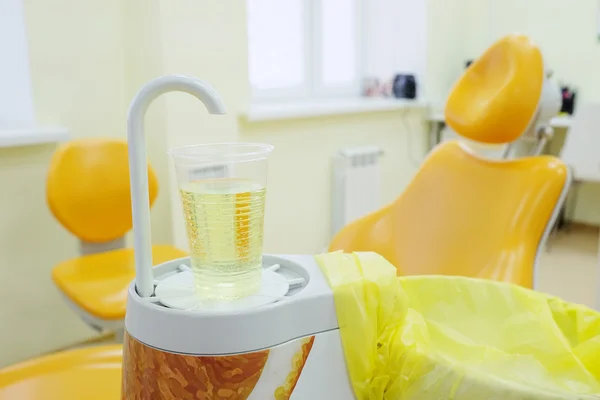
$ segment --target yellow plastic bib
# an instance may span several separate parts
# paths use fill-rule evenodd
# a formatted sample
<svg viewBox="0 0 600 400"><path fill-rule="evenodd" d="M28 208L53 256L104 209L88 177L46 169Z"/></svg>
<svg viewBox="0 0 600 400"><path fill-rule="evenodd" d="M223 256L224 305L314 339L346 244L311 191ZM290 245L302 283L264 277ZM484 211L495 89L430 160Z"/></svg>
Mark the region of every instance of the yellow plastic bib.
<svg viewBox="0 0 600 400"><path fill-rule="evenodd" d="M348 253L337 252L315 256L333 291L346 361L357 400L447 400L600 399L600 314L585 307L566 303L559 299L514 285L493 281L459 277L435 276L396 277L396 268L376 253Z"/></svg>

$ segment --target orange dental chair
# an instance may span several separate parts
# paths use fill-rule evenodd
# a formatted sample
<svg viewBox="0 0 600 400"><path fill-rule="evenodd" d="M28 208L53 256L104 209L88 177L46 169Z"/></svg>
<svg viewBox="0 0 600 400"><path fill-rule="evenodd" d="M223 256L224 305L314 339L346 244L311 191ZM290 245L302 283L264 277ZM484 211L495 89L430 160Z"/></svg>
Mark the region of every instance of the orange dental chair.
<svg viewBox="0 0 600 400"><path fill-rule="evenodd" d="M135 276L133 249L124 249L124 236L132 227L128 157L127 142L118 140L106 139L89 139L70 142L60 147L52 158L47 181L47 202L54 216L67 230L80 239L82 256L61 263L52 270L52 279L71 307L86 323L97 329L117 332L117 338L122 337L126 300L127 287ZM156 264L185 256L184 252L173 246L153 246L153 259ZM149 166L149 187L151 204L157 198L158 184L153 170Z"/></svg>
<svg viewBox="0 0 600 400"><path fill-rule="evenodd" d="M486 278L516 283L526 287L534 287L536 262L566 196L571 180L567 166L556 157L540 156L508 160L486 159L476 154L467 142L451 141L440 145L432 151L402 195L391 204L346 226L334 238L328 250L361 251L376 251L397 267L399 275L441 274ZM493 145L513 143L536 123L536 118L545 112L540 107L545 81L543 60L539 49L527 37L512 35L501 39L472 64L457 83L448 99L445 111L446 122L456 132L470 141Z"/></svg>

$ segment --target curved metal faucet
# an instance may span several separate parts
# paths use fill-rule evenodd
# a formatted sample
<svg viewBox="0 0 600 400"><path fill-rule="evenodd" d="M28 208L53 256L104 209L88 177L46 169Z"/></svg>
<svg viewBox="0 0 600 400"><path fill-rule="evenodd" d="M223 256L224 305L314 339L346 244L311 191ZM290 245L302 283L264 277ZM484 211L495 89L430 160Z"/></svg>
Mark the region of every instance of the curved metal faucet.
<svg viewBox="0 0 600 400"><path fill-rule="evenodd" d="M127 121L127 130L130 176L132 210L136 277L136 287L138 294L142 297L150 297L154 294L153 277L153 270L150 217L148 174L144 127L144 118L148 108L154 99L167 92L179 91L191 94L201 100L211 114L225 114L225 108L217 92L208 84L193 77L178 75L169 75L154 79L145 84L135 96L130 106Z"/></svg>

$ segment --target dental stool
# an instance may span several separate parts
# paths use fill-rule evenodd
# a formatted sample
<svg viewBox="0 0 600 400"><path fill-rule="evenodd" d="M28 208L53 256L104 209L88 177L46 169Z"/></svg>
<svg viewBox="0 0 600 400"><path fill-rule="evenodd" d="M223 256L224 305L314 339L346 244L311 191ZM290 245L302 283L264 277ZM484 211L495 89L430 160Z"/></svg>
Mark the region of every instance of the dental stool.
<svg viewBox="0 0 600 400"><path fill-rule="evenodd" d="M473 142L488 145L510 144L539 124L541 118L552 118L543 100L548 84L540 49L524 36L510 35L498 41L467 69L451 91L445 110L445 118L449 126L466 140L444 142L432 151L402 195L391 204L344 227L332 240L329 250L360 251L376 251L397 267L399 275L441 274L485 278L515 283L527 287L533 287L538 257L566 196L571 180L567 166L556 157L538 156L507 160L486 159L472 150Z"/></svg>
<svg viewBox="0 0 600 400"><path fill-rule="evenodd" d="M115 400L120 399L122 365L122 346L112 345L66 351L38 358L34 360L23 362L0 371L0 400Z"/></svg>
<svg viewBox="0 0 600 400"><path fill-rule="evenodd" d="M47 181L47 202L54 216L67 230L80 239L82 256L61 263L52 270L52 279L73 310L89 325L101 331L107 330L117 332L117 339L123 328L127 291L127 287L135 275L133 249L124 249L124 236L132 227L128 157L127 142L110 139L89 139L70 142L60 147L52 158ZM153 259L156 264L185 256L185 252L168 245L153 246ZM153 170L148 166L150 205L156 199L158 188L157 180Z"/></svg>

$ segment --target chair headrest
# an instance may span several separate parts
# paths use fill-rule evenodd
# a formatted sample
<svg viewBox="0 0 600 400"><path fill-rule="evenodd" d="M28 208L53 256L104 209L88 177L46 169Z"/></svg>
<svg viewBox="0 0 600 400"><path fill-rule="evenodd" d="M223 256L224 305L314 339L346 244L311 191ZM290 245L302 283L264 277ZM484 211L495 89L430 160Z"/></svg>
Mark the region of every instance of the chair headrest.
<svg viewBox="0 0 600 400"><path fill-rule="evenodd" d="M510 35L502 38L495 43L480 57L467 68L450 93L445 110L445 120L454 131L465 138L481 143L500 144L513 142L525 132L534 119L541 99L544 80L544 65L541 51L528 37L521 35Z"/></svg>

